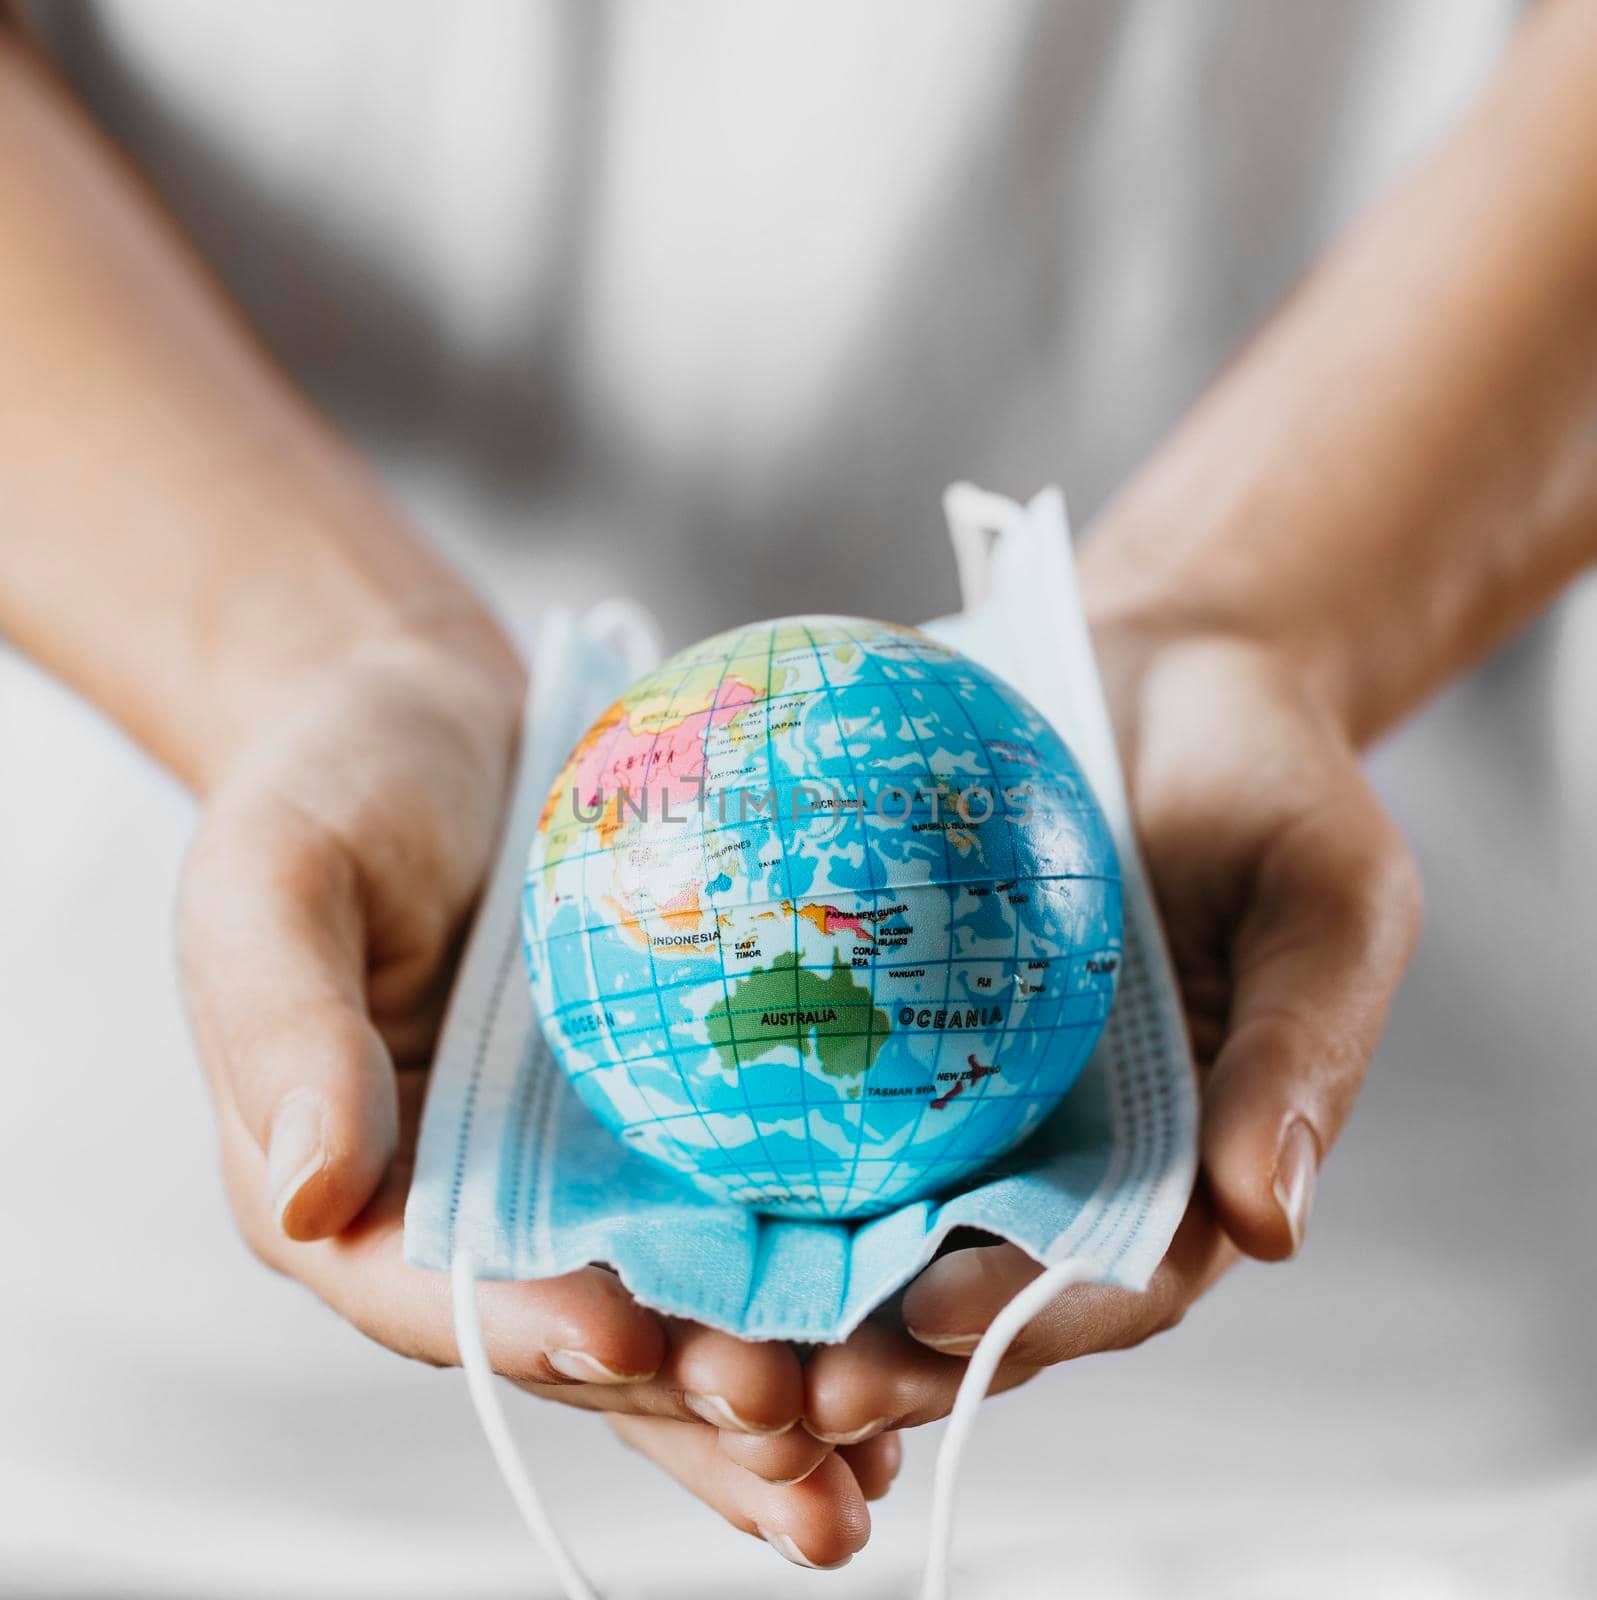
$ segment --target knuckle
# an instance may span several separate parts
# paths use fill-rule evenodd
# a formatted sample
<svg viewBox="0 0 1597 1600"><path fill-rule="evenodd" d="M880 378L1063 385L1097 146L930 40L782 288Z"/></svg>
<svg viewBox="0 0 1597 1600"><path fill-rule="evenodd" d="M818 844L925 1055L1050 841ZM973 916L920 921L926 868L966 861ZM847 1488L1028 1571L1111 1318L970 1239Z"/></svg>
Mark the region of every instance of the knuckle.
<svg viewBox="0 0 1597 1600"><path fill-rule="evenodd" d="M1324 893L1333 915L1370 951L1384 951L1396 944L1406 953L1417 934L1422 915L1423 887L1415 857L1395 823L1382 812L1359 850L1346 863L1345 869L1327 874Z"/></svg>
<svg viewBox="0 0 1597 1600"><path fill-rule="evenodd" d="M178 879L176 909L180 938L193 930L195 924L202 921L225 888L226 861L229 851L225 832L209 817L201 822L185 854Z"/></svg>
<svg viewBox="0 0 1597 1600"><path fill-rule="evenodd" d="M1327 1044L1322 1031L1296 1010L1283 1004L1256 1008L1233 1028L1225 1046L1228 1059L1242 1058L1246 1061L1268 1064L1272 1070L1279 1071L1284 1064L1316 1059L1325 1053Z"/></svg>
<svg viewBox="0 0 1597 1600"><path fill-rule="evenodd" d="M1373 888L1407 943L1412 943L1422 925L1424 913L1424 886L1417 859L1395 824L1389 824L1388 834L1373 870Z"/></svg>
<svg viewBox="0 0 1597 1600"><path fill-rule="evenodd" d="M1183 1300L1170 1300L1161 1307L1138 1338L1137 1343L1145 1342L1147 1339L1176 1330L1184 1321L1190 1306Z"/></svg>
<svg viewBox="0 0 1597 1600"><path fill-rule="evenodd" d="M348 895L352 887L350 865L346 856L327 839L312 837L286 842L262 864L269 881L278 892L295 904L317 906L326 905Z"/></svg>
<svg viewBox="0 0 1597 1600"><path fill-rule="evenodd" d="M1067 1314L1034 1323L1018 1337L1006 1360L1009 1365L1035 1371L1096 1353L1129 1350L1180 1325L1188 1309L1185 1303L1151 1290L1143 1295L1106 1297L1101 1304L1088 1308L1074 1308Z"/></svg>
<svg viewBox="0 0 1597 1600"><path fill-rule="evenodd" d="M1066 1289L1020 1332L1007 1355L1007 1361L1036 1369L1059 1364L1100 1350L1121 1348L1126 1328L1136 1317L1127 1315L1126 1302L1143 1298L1091 1285L1077 1285Z"/></svg>
<svg viewBox="0 0 1597 1600"><path fill-rule="evenodd" d="M1174 1330L1184 1321L1189 1307L1187 1301L1177 1296L1160 1296L1147 1310L1144 1315L1125 1324L1121 1337L1107 1347L1118 1350L1134 1349L1154 1338Z"/></svg>
<svg viewBox="0 0 1597 1600"><path fill-rule="evenodd" d="M176 900L176 922L179 952L189 970L202 970L212 962L218 932L236 936L263 919L277 919L290 909L326 908L354 900L355 869L348 855L332 835L302 826L270 809L251 810L230 804L205 815L183 861Z"/></svg>

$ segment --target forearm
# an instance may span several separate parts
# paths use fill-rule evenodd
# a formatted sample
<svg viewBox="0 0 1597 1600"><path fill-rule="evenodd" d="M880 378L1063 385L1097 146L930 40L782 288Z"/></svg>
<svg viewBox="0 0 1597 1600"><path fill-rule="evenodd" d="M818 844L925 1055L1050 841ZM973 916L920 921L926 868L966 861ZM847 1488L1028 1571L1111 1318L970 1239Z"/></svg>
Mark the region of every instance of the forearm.
<svg viewBox="0 0 1597 1600"><path fill-rule="evenodd" d="M0 20L0 630L99 704L185 779L203 786L297 677L362 640L411 628L459 631L462 649L502 650L473 599L408 528L356 454L286 382L158 206L19 35Z"/></svg>
<svg viewBox="0 0 1597 1600"><path fill-rule="evenodd" d="M1089 590L1104 617L1130 614L1257 635L1291 653L1360 740L1372 736L1512 631L1597 554L1597 53L1597 16L1578 1L1549 5L1526 26L1492 92L1448 144L1338 248L1104 516L1085 556Z"/></svg>

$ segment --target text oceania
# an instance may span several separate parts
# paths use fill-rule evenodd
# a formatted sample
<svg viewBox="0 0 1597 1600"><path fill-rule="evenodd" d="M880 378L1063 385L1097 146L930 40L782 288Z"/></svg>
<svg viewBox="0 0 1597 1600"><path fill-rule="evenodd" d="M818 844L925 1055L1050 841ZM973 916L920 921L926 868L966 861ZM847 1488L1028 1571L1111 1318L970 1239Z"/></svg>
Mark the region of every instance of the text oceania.
<svg viewBox="0 0 1597 1600"><path fill-rule="evenodd" d="M1003 1022L1003 1010L996 1006L987 1006L960 1008L915 1008L904 1006L898 1011L898 1021L901 1026L940 1030L996 1027Z"/></svg>

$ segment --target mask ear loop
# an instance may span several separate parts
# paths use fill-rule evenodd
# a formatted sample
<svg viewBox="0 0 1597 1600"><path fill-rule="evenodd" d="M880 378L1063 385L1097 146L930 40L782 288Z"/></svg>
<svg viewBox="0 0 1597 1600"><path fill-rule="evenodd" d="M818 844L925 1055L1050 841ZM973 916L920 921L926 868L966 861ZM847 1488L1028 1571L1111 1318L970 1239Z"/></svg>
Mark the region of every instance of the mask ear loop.
<svg viewBox="0 0 1597 1600"><path fill-rule="evenodd" d="M663 653L663 645L657 624L651 614L639 604L624 597L611 597L595 604L583 615L582 622L585 631L618 651L626 662L631 676L637 677L659 665Z"/></svg>
<svg viewBox="0 0 1597 1600"><path fill-rule="evenodd" d="M986 601L990 586L992 552L996 539L1023 510L1015 501L962 481L949 486L944 492L943 509L955 557L958 583L963 610L971 611Z"/></svg>
<svg viewBox="0 0 1597 1600"><path fill-rule="evenodd" d="M477 1308L475 1263L468 1252L454 1254L451 1275L455 1333L472 1403L502 1478L530 1534L555 1569L565 1600L602 1600L561 1539L547 1513L508 1428L495 1385L495 1376L487 1360Z"/></svg>
<svg viewBox="0 0 1597 1600"><path fill-rule="evenodd" d="M949 1600L948 1573L952 1545L955 1499L963 1458L981 1405L1002 1360L1019 1332L1067 1287L1095 1279L1093 1264L1074 1259L1053 1265L1012 1298L993 1320L968 1360L967 1370L959 1386L935 1463L932 1510L927 1561L918 1600Z"/></svg>
<svg viewBox="0 0 1597 1600"><path fill-rule="evenodd" d="M468 1251L456 1250L451 1269L453 1317L458 1350L472 1404L503 1481L529 1533L555 1569L565 1600L602 1600L557 1533L508 1428L482 1337L476 1294L476 1262ZM648 669L659 657L659 639L651 618L642 608L621 599L598 604L578 620L565 608L553 607L542 616L534 638L531 725L535 728L546 725L551 707L564 686L564 665L574 632L579 628L622 653L636 674Z"/></svg>

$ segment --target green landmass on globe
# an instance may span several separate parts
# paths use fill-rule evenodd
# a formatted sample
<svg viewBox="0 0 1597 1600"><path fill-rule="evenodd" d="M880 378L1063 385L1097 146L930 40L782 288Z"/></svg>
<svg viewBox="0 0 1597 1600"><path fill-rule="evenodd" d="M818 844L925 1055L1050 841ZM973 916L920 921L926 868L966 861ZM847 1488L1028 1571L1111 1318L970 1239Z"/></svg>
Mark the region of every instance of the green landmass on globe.
<svg viewBox="0 0 1597 1600"><path fill-rule="evenodd" d="M770 967L756 969L733 983L726 998L712 1006L706 1018L707 1036L726 1066L735 1071L748 1061L793 1045L795 1038L811 1040L821 1070L832 1078L856 1078L870 1067L892 1028L888 1014L873 1004L869 986L858 981L835 952L832 971L823 977L800 966L797 951L777 956Z"/></svg>

